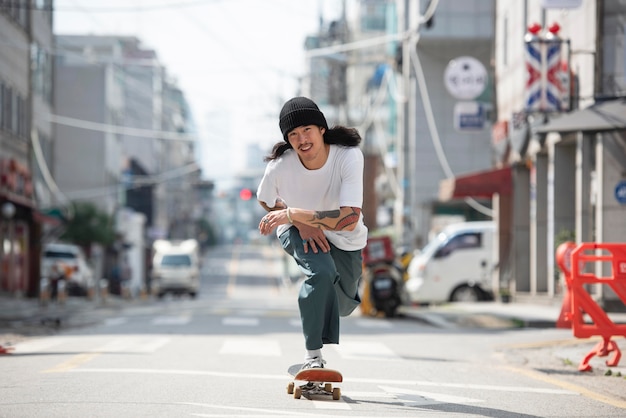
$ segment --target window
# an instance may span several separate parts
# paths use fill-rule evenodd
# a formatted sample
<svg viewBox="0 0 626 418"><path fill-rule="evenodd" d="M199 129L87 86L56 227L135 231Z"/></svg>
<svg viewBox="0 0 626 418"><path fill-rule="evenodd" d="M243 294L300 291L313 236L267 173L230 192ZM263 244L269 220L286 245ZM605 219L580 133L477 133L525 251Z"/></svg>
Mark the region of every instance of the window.
<svg viewBox="0 0 626 418"><path fill-rule="evenodd" d="M436 253L435 258L445 257L451 254L452 252L465 249L469 249L480 248L482 244L482 233L465 233L453 237Z"/></svg>
<svg viewBox="0 0 626 418"><path fill-rule="evenodd" d="M164 255L161 262L161 266L191 266L191 258L187 255Z"/></svg>
<svg viewBox="0 0 626 418"><path fill-rule="evenodd" d="M365 32L368 31L385 31L386 27L386 20L387 2L380 0L366 0L361 3L361 30Z"/></svg>
<svg viewBox="0 0 626 418"><path fill-rule="evenodd" d="M36 44L31 44L31 61L32 79L33 93L39 96L50 105L52 102L52 68L50 55L47 51Z"/></svg>

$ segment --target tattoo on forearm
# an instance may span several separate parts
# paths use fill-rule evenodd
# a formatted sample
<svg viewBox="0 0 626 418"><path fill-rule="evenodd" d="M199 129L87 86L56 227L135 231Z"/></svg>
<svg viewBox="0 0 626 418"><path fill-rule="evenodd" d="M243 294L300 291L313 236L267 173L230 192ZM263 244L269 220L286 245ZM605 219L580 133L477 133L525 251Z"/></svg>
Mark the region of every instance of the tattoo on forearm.
<svg viewBox="0 0 626 418"><path fill-rule="evenodd" d="M322 229L339 231L344 229L351 225L357 223L359 219L359 213L353 209L351 213L338 220L338 222L334 225L327 223L321 221L328 218L332 219L336 219L340 217L340 210L322 211L317 211L315 212L312 224Z"/></svg>
<svg viewBox="0 0 626 418"><path fill-rule="evenodd" d="M316 211L314 215L315 219L334 218L338 218L340 215L340 210L332 210L328 211Z"/></svg>

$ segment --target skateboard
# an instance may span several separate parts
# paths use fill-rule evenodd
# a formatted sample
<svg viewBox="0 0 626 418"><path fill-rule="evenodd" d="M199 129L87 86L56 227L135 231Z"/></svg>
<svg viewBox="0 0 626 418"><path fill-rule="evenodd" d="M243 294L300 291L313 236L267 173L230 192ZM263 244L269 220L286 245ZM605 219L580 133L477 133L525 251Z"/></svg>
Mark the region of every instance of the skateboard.
<svg viewBox="0 0 626 418"><path fill-rule="evenodd" d="M341 399L341 391L339 387L333 387L332 383L343 382L342 374L336 370L325 368L314 368L301 370L302 364L295 364L288 369L289 374L294 377L294 381L290 382L287 387L287 393L293 395L295 399L299 399L303 396L308 399L316 395L332 396L333 401ZM301 385L297 385L295 381L302 381L307 383Z"/></svg>

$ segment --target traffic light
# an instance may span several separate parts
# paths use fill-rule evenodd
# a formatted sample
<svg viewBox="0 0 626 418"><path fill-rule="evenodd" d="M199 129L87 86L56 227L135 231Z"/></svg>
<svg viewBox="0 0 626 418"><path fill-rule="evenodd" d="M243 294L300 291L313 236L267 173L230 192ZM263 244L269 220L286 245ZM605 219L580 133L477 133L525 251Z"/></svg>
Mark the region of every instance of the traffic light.
<svg viewBox="0 0 626 418"><path fill-rule="evenodd" d="M240 190L239 196L241 200L247 201L251 199L253 194L251 190L247 188L244 188Z"/></svg>

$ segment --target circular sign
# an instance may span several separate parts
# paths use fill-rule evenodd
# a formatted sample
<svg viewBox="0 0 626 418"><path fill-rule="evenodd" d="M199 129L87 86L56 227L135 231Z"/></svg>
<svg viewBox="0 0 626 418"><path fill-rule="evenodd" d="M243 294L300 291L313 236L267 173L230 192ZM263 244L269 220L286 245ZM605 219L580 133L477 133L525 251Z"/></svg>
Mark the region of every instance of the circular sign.
<svg viewBox="0 0 626 418"><path fill-rule="evenodd" d="M616 185L614 193L616 200L621 204L626 204L626 179L625 181L621 181Z"/></svg>
<svg viewBox="0 0 626 418"><path fill-rule="evenodd" d="M486 68L481 62L474 58L469 56L464 56L453 59L449 62L444 73L444 83L449 93L454 97L461 100L472 100L478 97L484 90L487 84L488 78Z"/></svg>

